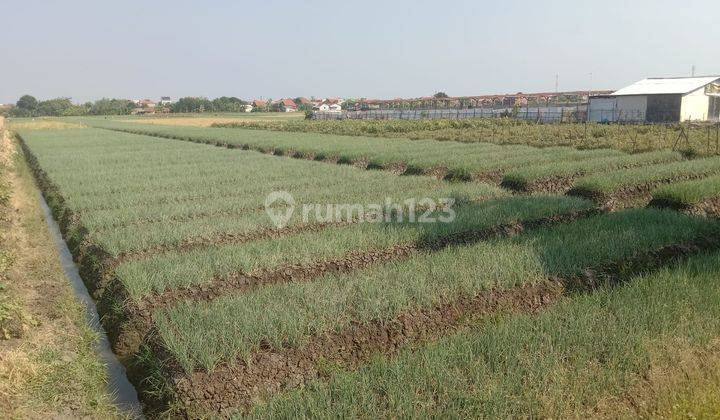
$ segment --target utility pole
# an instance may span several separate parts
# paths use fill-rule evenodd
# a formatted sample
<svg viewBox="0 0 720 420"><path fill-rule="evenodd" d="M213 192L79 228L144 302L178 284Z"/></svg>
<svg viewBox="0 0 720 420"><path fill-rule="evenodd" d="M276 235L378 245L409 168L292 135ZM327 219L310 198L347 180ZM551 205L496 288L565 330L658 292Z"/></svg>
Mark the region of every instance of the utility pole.
<svg viewBox="0 0 720 420"><path fill-rule="evenodd" d="M691 76L694 77L695 75L695 65L693 64L691 68Z"/></svg>
<svg viewBox="0 0 720 420"><path fill-rule="evenodd" d="M559 74L556 74L555 81L555 93L557 94L559 91Z"/></svg>

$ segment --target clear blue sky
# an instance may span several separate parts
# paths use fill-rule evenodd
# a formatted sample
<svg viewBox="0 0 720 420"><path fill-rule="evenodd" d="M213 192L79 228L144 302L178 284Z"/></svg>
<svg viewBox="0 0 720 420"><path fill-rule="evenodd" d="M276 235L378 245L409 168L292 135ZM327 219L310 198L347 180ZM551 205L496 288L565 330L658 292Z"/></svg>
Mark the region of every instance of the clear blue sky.
<svg viewBox="0 0 720 420"><path fill-rule="evenodd" d="M452 95L541 91L554 91L555 74L559 74L560 90L617 88L646 76L689 75L694 63L698 74L720 74L720 28L716 2L706 1L482 1L226 1L66 1L0 0L0 103L14 102L25 92L42 99L67 95L79 102L103 97L216 96L260 97L329 96L384 98L422 96L442 90Z"/></svg>

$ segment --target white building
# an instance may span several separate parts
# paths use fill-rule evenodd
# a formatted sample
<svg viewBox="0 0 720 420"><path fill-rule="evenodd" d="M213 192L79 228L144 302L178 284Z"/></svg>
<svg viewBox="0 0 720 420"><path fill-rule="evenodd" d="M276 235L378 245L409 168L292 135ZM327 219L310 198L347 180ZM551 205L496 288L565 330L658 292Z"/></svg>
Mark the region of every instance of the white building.
<svg viewBox="0 0 720 420"><path fill-rule="evenodd" d="M327 99L322 101L313 107L313 110L321 112L328 112L341 113L342 109L341 101L336 99L333 100Z"/></svg>
<svg viewBox="0 0 720 420"><path fill-rule="evenodd" d="M594 96L590 98L588 109L588 121L599 122L631 121L636 122L670 122L718 120L720 116L720 76L703 76L699 77L652 78L642 80L608 95Z"/></svg>

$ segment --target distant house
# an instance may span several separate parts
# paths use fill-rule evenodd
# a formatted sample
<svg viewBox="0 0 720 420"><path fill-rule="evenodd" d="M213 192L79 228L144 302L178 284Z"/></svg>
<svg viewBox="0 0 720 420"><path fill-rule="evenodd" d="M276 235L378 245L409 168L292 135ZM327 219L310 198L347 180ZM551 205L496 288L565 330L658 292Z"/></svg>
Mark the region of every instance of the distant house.
<svg viewBox="0 0 720 420"><path fill-rule="evenodd" d="M311 105L311 101L304 97L300 97L296 99L299 105Z"/></svg>
<svg viewBox="0 0 720 420"><path fill-rule="evenodd" d="M360 109L361 110L371 110L380 109L381 105L381 101L373 99L361 99L356 107Z"/></svg>
<svg viewBox="0 0 720 420"><path fill-rule="evenodd" d="M155 114L157 109L157 103L149 99L143 99L141 100L134 100L136 107L132 110L132 114Z"/></svg>
<svg viewBox="0 0 720 420"><path fill-rule="evenodd" d="M247 105L244 105L244 112L248 113L253 111L252 110L254 109L253 105L249 104L245 104Z"/></svg>
<svg viewBox="0 0 720 420"><path fill-rule="evenodd" d="M268 102L264 100L258 99L254 100L253 100L252 104L251 104L254 109L261 110L267 108L268 104Z"/></svg>
<svg viewBox="0 0 720 420"><path fill-rule="evenodd" d="M297 112L298 108L294 101L288 97L283 99L275 100L270 105L270 110L277 112Z"/></svg>
<svg viewBox="0 0 720 420"><path fill-rule="evenodd" d="M704 121L720 119L720 76L702 76L693 77L647 78L607 95L598 95L590 97L588 112L588 121L605 122L622 121L655 122Z"/></svg>
<svg viewBox="0 0 720 420"><path fill-rule="evenodd" d="M171 97L167 96L162 96L158 104L162 106L167 105L169 105L173 103Z"/></svg>
<svg viewBox="0 0 720 420"><path fill-rule="evenodd" d="M329 111L329 104L323 103L324 102L319 102L313 106L313 110L316 111L325 112Z"/></svg>
<svg viewBox="0 0 720 420"><path fill-rule="evenodd" d="M324 100L313 106L313 110L321 112L342 112L341 100L334 98L329 98Z"/></svg>
<svg viewBox="0 0 720 420"><path fill-rule="evenodd" d="M155 108L157 105L157 103L149 99L143 99L138 102L138 104L139 106L145 108Z"/></svg>
<svg viewBox="0 0 720 420"><path fill-rule="evenodd" d="M294 101L292 99L286 98L281 101L284 112L294 112L298 110L298 108Z"/></svg>
<svg viewBox="0 0 720 420"><path fill-rule="evenodd" d="M345 101L341 98L335 97L329 97L324 100L324 101L329 103L330 104L334 104L343 105L341 104Z"/></svg>

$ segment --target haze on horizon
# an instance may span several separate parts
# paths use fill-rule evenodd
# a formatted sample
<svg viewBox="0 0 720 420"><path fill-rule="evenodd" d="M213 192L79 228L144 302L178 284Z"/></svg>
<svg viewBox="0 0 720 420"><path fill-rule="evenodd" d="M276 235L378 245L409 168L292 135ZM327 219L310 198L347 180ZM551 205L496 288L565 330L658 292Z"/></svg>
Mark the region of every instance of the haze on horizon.
<svg viewBox="0 0 720 420"><path fill-rule="evenodd" d="M71 97L76 103L107 97L126 98L200 96L235 96L246 99L262 97L330 96L382 98L426 96L441 90L453 96L555 90L555 74L559 75L559 90L615 89L647 76L689 76L693 64L697 74L720 74L720 56L717 52L720 33L714 1L608 1L594 3L563 1L528 2L426 1L371 1L333 4L317 1L295 2L272 1L254 2L212 1L100 2L87 0L4 2L2 6L2 41L0 45L0 103L13 103L24 93L40 98Z"/></svg>

